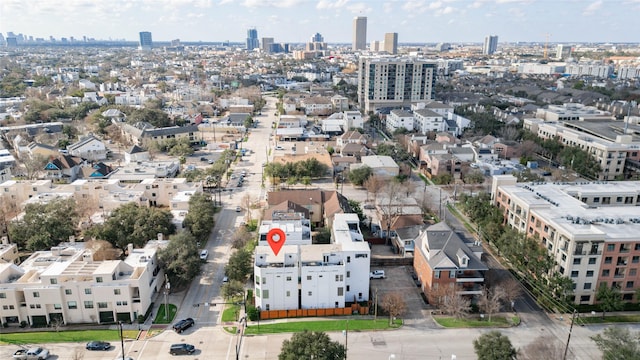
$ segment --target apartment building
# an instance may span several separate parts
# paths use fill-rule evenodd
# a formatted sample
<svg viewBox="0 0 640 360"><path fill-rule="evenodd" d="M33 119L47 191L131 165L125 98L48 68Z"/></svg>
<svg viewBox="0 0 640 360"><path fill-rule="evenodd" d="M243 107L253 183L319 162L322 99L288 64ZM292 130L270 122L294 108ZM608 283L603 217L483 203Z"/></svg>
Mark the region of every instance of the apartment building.
<svg viewBox="0 0 640 360"><path fill-rule="evenodd" d="M96 261L91 250L85 248L83 243L63 243L49 251L37 251L19 266L12 263L0 263L0 321L9 324L18 324L23 321L34 326L44 326L57 320L65 324L82 323L112 323L116 321L134 321L138 315L144 315L151 304L152 298L163 285L163 272L158 262L156 253L159 248L165 245L166 241L151 241L142 249L134 249L130 244L126 260L112 260Z"/></svg>
<svg viewBox="0 0 640 360"><path fill-rule="evenodd" d="M358 87L358 101L362 110L366 112L373 111L385 107L408 107L412 104L432 99L435 82L436 62L410 57L361 57L359 61L358 74L359 78Z"/></svg>
<svg viewBox="0 0 640 360"><path fill-rule="evenodd" d="M429 109L424 108L413 112L414 118L414 123L415 129L424 135L430 132L438 132L445 131L446 123L444 119L443 115Z"/></svg>
<svg viewBox="0 0 640 360"><path fill-rule="evenodd" d="M403 129L411 132L414 128L414 115L412 112L400 109L393 109L389 114L386 119L386 127L389 132L393 133L394 131Z"/></svg>
<svg viewBox="0 0 640 360"><path fill-rule="evenodd" d="M564 122L546 121L539 119L524 119L525 128L537 133L538 137L545 139L556 139L566 146L577 147L587 152L596 159L600 166L599 180L614 180L624 174L628 159L637 160L640 153L640 136L635 134L640 128L637 124L628 124L626 132L624 123L607 120L579 121Z"/></svg>
<svg viewBox="0 0 640 360"><path fill-rule="evenodd" d="M574 281L574 303L579 304L592 304L596 302L595 295L598 288L604 284L610 287L615 286L621 290L624 301L637 300L635 293L640 286L638 271L640 267L640 235L640 182L635 181L621 182L535 183L517 183L516 178L510 175L502 175L493 177L492 190L492 203L503 211L505 224L526 234L540 239L540 244L545 247L556 262L555 270Z"/></svg>
<svg viewBox="0 0 640 360"><path fill-rule="evenodd" d="M361 233L357 214L336 214L332 231L332 243L324 245L292 244L287 241L277 255L261 241L256 248L254 267L255 289L255 303L257 307L266 310L312 309L321 308L341 308L349 303L369 300L369 278L370 250Z"/></svg>
<svg viewBox="0 0 640 360"><path fill-rule="evenodd" d="M70 184L55 184L50 180L11 180L0 184L0 201L6 201L21 206L31 200L42 199L38 201L60 197L74 198L77 202L82 203L94 204L103 213L107 213L129 202L135 202L142 206L159 206L168 207L173 210L188 209L188 202L189 196L184 196L185 192L191 194L202 191L202 183L192 183L183 178L165 178L163 179L146 179L139 183L127 183L112 179L88 180L77 180Z"/></svg>

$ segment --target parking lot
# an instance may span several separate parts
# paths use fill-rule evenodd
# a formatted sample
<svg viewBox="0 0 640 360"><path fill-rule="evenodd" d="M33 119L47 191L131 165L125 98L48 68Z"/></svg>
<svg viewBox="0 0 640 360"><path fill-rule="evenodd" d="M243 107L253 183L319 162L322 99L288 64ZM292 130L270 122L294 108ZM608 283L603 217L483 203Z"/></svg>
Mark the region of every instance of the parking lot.
<svg viewBox="0 0 640 360"><path fill-rule="evenodd" d="M429 316L428 307L421 295L421 289L417 285L411 275L413 270L411 266L404 265L400 266L372 266L371 271L378 270L385 270L385 279L370 279L370 286L372 293L372 300L374 300L377 290L378 303L386 293L395 292L402 294L406 304L406 312L402 317L406 319L423 319ZM372 248L372 257L378 257L391 258L400 256L392 253L389 246L382 245L374 245Z"/></svg>

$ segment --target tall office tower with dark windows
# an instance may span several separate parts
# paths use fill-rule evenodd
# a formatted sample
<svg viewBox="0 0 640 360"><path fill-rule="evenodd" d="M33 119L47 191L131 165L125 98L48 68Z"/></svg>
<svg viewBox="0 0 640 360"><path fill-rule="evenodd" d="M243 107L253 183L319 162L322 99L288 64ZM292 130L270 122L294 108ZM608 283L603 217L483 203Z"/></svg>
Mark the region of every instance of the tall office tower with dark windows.
<svg viewBox="0 0 640 360"><path fill-rule="evenodd" d="M498 36L496 35L488 35L490 36L486 36L484 41L483 48L483 54L485 55L489 55L494 54L497 50L498 40Z"/></svg>
<svg viewBox="0 0 640 360"><path fill-rule="evenodd" d="M251 29L248 29L247 31L246 48L247 50L251 50L255 49L259 47L259 43L257 30L255 28Z"/></svg>
<svg viewBox="0 0 640 360"><path fill-rule="evenodd" d="M152 32L148 32L144 31L146 32L140 32L139 35L139 49L142 50L151 50L152 46Z"/></svg>

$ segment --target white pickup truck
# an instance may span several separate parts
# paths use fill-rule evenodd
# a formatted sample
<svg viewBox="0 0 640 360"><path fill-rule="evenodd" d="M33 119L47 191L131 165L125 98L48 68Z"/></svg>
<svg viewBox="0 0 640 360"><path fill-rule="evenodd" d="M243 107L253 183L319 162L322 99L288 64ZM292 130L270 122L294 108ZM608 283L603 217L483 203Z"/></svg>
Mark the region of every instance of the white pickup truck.
<svg viewBox="0 0 640 360"><path fill-rule="evenodd" d="M46 360L49 356L49 351L41 347L36 347L29 349L20 349L13 353L13 360Z"/></svg>

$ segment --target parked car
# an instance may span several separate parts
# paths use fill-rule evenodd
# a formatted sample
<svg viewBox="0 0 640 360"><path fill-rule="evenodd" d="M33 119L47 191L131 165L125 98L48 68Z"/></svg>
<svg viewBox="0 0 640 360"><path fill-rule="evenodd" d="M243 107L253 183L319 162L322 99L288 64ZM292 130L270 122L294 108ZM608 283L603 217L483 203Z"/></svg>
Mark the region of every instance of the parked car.
<svg viewBox="0 0 640 360"><path fill-rule="evenodd" d="M276 145L275 150L283 150L285 149L281 146L277 146Z"/></svg>
<svg viewBox="0 0 640 360"><path fill-rule="evenodd" d="M224 276L222 280L223 283L227 283L229 281L228 276Z"/></svg>
<svg viewBox="0 0 640 360"><path fill-rule="evenodd" d="M200 259L204 261L206 261L208 257L208 250L202 250L200 253Z"/></svg>
<svg viewBox="0 0 640 360"><path fill-rule="evenodd" d="M172 355L179 355L192 354L195 352L195 348L193 345L184 343L179 343L181 344L173 344L171 345L169 353Z"/></svg>
<svg viewBox="0 0 640 360"><path fill-rule="evenodd" d="M201 161L205 161L205 162L209 160L205 157L201 157L200 160Z"/></svg>
<svg viewBox="0 0 640 360"><path fill-rule="evenodd" d="M50 354L48 350L44 348L40 347L34 347L36 348L31 348L27 350L23 353L19 354L18 353L20 350L15 353L14 354L14 359L25 360L44 360L48 358ZM18 354L18 357L15 356Z"/></svg>
<svg viewBox="0 0 640 360"><path fill-rule="evenodd" d="M27 349L19 349L13 353L13 359L18 360L24 360L28 359L26 357Z"/></svg>
<svg viewBox="0 0 640 360"><path fill-rule="evenodd" d="M384 270L375 270L370 272L370 279L381 279L385 278L385 274Z"/></svg>
<svg viewBox="0 0 640 360"><path fill-rule="evenodd" d="M195 324L194 320L191 318L187 318L182 320L181 320L174 324L172 329L178 333L181 333Z"/></svg>
<svg viewBox="0 0 640 360"><path fill-rule="evenodd" d="M238 205L235 209L236 212L241 212L242 210L243 209L239 206Z"/></svg>
<svg viewBox="0 0 640 360"><path fill-rule="evenodd" d="M86 344L86 349L89 350L100 350L105 351L110 349L112 345L108 342L102 341L91 341Z"/></svg>

